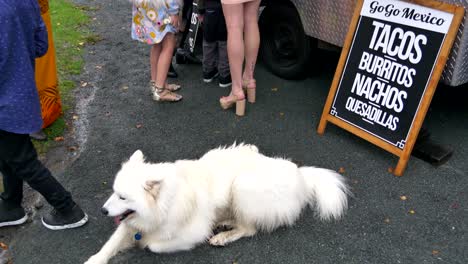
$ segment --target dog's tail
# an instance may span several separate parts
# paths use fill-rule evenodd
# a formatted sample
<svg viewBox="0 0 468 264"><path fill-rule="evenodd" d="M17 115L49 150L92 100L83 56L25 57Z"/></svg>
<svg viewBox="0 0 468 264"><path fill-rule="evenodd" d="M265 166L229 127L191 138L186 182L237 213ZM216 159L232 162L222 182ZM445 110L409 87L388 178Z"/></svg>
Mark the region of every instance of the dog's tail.
<svg viewBox="0 0 468 264"><path fill-rule="evenodd" d="M350 192L344 178L339 174L331 170L311 167L302 167L298 169L304 177L308 193L309 203L312 207L316 209L315 211L318 217L323 220L333 219L339 219L347 208L348 203L347 201L347 197Z"/></svg>

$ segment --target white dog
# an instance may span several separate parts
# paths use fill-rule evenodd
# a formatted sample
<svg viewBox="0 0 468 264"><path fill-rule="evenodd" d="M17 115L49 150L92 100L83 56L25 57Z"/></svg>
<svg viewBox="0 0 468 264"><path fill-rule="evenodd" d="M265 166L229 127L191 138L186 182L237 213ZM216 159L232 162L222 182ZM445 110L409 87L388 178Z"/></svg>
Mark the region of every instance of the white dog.
<svg viewBox="0 0 468 264"><path fill-rule="evenodd" d="M85 263L90 264L105 263L117 253L132 246L137 245L157 253L188 250L208 240L211 245L222 246L244 237L254 236L259 230L268 232L284 225L292 225L299 216L303 208L308 204L315 210L318 217L324 220L340 218L347 207L347 199L348 189L341 175L329 170L311 167L300 167L285 159L268 157L260 154L254 145L241 145L211 150L198 160L180 160L173 163L162 163L154 164L145 162L143 154L139 149L122 166L116 177L113 187L114 192L101 209L107 216L118 217L121 223L115 232L101 250ZM230 230L213 235L213 230L220 226L228 226Z"/></svg>

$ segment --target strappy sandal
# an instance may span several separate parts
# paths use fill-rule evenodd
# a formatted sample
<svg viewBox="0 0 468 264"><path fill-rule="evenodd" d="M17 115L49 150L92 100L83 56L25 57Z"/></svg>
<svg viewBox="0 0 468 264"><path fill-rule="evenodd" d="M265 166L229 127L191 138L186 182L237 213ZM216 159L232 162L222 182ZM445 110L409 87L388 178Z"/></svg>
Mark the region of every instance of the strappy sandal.
<svg viewBox="0 0 468 264"><path fill-rule="evenodd" d="M166 84L165 90L166 89L172 92L173 92L177 91L181 89L181 85L177 84Z"/></svg>
<svg viewBox="0 0 468 264"><path fill-rule="evenodd" d="M155 87L155 90L153 94L153 100L160 102L177 102L181 100L182 100L182 96L167 89L163 88Z"/></svg>
<svg viewBox="0 0 468 264"><path fill-rule="evenodd" d="M181 89L181 85L175 84L166 84L164 88L172 92L173 92L177 91ZM155 81L151 79L150 84L151 93L154 94L155 91L157 86Z"/></svg>
<svg viewBox="0 0 468 264"><path fill-rule="evenodd" d="M247 97L248 102L253 103L255 103L256 99L256 81L255 79L245 80L244 78L243 83L243 89L246 91Z"/></svg>

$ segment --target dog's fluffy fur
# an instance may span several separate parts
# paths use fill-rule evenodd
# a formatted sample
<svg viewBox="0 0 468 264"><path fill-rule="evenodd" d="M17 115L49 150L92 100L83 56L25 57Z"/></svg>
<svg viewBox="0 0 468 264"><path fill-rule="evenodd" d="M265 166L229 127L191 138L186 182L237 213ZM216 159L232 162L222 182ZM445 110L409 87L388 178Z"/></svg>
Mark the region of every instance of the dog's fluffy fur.
<svg viewBox="0 0 468 264"><path fill-rule="evenodd" d="M109 240L99 252L88 260L87 264L105 263L118 252L136 244L157 253L188 250L207 240L211 245L223 246L240 238L254 235L258 231L271 231L281 226L290 226L297 220L303 208L309 205L315 210L317 216L323 220L340 218L347 207L348 188L340 174L329 170L311 167L300 167L285 159L268 157L260 154L254 145L240 145L211 150L198 160L180 160L173 163L163 163L153 164L145 161L142 152L138 150L122 166L115 179L113 187L114 192L103 206L103 212L113 217L125 217ZM213 235L213 230L220 226L228 226L230 230ZM134 240L135 233L141 234L141 240Z"/></svg>

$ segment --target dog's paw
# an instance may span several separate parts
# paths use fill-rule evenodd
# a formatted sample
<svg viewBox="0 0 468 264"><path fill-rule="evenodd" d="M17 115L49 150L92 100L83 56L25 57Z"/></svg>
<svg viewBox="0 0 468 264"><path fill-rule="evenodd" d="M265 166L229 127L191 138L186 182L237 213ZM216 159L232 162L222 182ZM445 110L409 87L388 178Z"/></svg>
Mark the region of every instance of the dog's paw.
<svg viewBox="0 0 468 264"><path fill-rule="evenodd" d="M218 233L220 234L215 235L209 239L209 244L213 246L221 247L225 246L227 241L225 235L222 233Z"/></svg>
<svg viewBox="0 0 468 264"><path fill-rule="evenodd" d="M144 248L146 252L159 253L161 253L162 250L161 249L159 245L160 244L153 243L148 245Z"/></svg>
<svg viewBox="0 0 468 264"><path fill-rule="evenodd" d="M107 259L100 256L96 254L97 255L94 255L87 260L84 264L107 264Z"/></svg>

